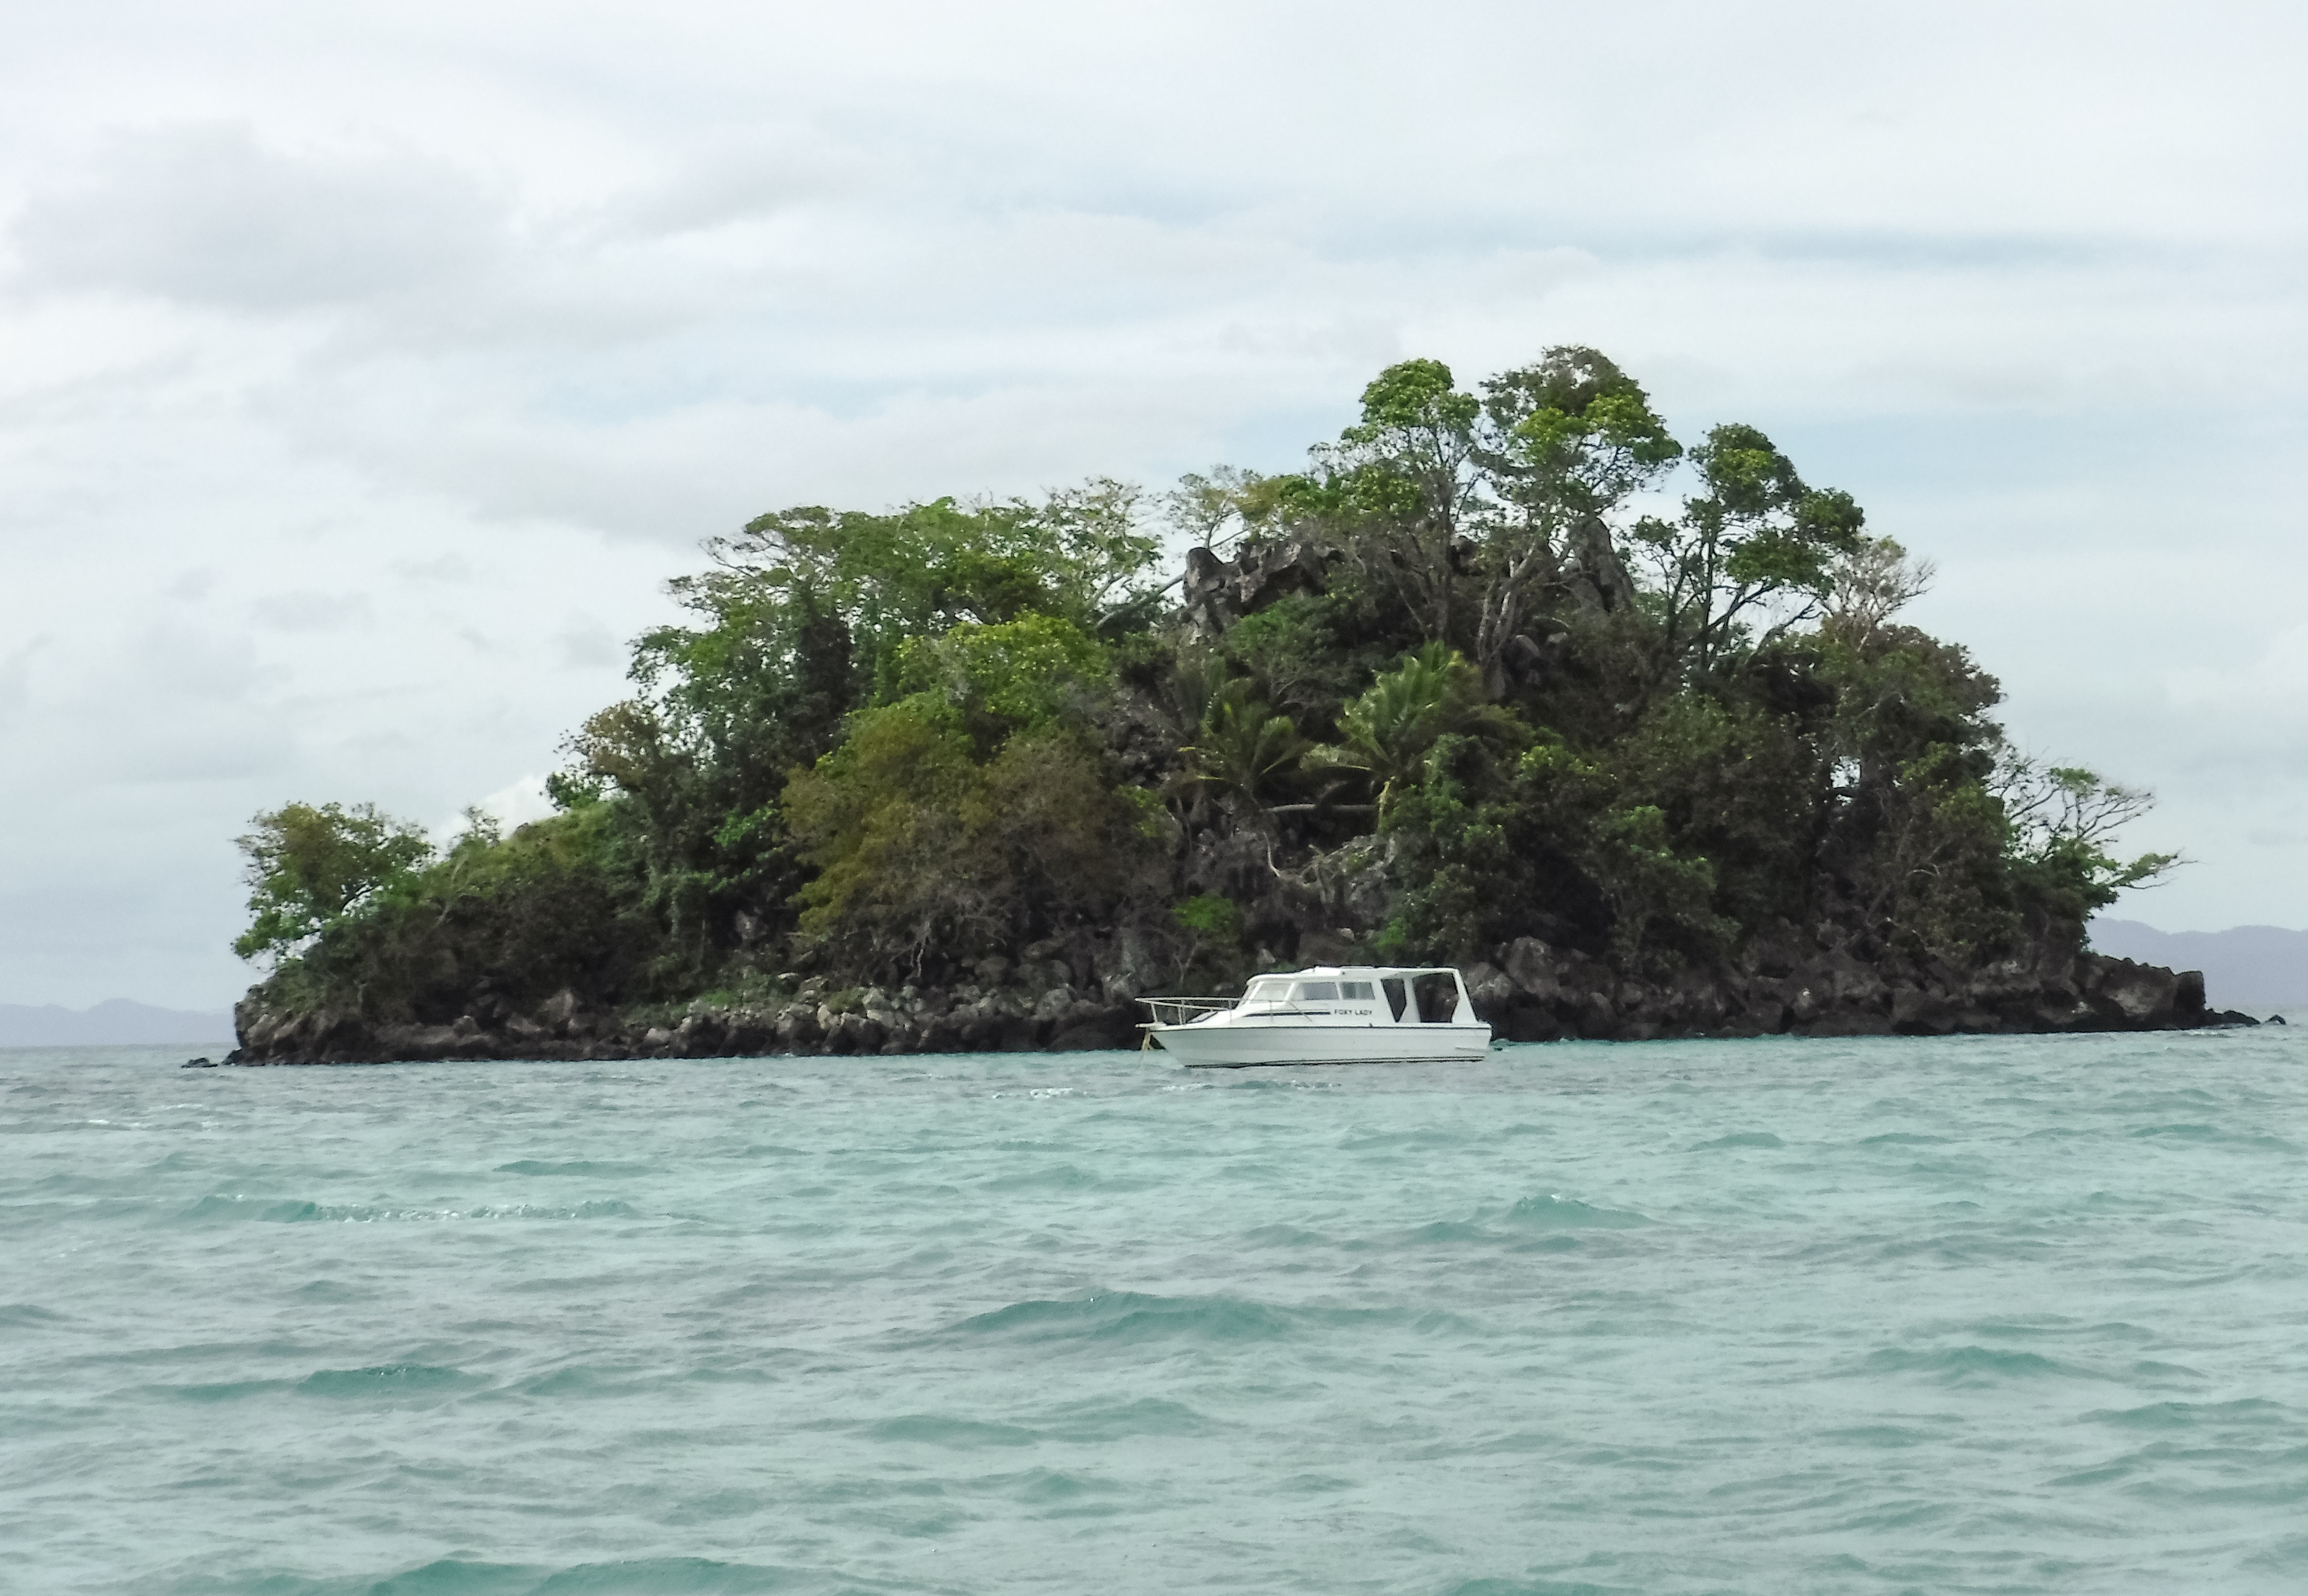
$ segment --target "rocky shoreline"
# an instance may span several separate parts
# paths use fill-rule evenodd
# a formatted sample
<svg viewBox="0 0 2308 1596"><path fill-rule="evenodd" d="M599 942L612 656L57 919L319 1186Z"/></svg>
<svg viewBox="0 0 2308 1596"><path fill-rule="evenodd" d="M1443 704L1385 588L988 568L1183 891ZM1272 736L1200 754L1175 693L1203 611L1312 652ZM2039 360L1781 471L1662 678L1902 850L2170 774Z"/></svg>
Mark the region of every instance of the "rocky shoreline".
<svg viewBox="0 0 2308 1596"><path fill-rule="evenodd" d="M1522 938L1465 971L1477 1011L1505 1041L1529 1042L1802 1035L1829 1037L2174 1030L2257 1024L2248 1016L2208 1009L2202 975L2054 948L1967 970L1887 971L1843 952L1797 953L1760 941L1733 968L1687 971L1666 982L1623 976L1605 962ZM639 1019L590 1007L566 990L530 1013L486 996L449 1024L376 1023L351 1014L281 1012L256 991L235 1009L240 1045L224 1062L248 1065L478 1060L612 1060L784 1055L890 1056L955 1051L1056 1051L1139 1046L1137 995L1158 990L1130 961L1054 957L1017 965L989 959L976 981L944 989L866 987L833 992L822 979L802 982L788 1000L721 1007L695 1002L683 1015ZM1373 962L1348 950L1324 950L1320 960Z"/></svg>

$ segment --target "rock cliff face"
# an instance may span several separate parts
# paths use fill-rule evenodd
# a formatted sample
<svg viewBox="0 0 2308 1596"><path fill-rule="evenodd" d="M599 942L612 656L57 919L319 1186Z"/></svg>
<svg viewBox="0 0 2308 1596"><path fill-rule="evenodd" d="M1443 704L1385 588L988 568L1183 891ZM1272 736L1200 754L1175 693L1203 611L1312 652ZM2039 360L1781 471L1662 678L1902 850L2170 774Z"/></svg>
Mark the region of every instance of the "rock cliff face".
<svg viewBox="0 0 2308 1596"><path fill-rule="evenodd" d="M350 1016L279 1013L253 994L236 1011L243 1045L228 1062L245 1064L366 1062L464 1059L567 1059L694 1058L783 1054L888 1055L926 1052L1068 1051L1137 1046L1136 1007L1059 982L1037 994L1029 987L963 985L951 991L868 988L839 993L802 993L788 1003L715 1008L698 1003L679 1017L637 1021L583 1008L569 992L557 995L538 1015L466 1016L446 1025L369 1025Z"/></svg>
<svg viewBox="0 0 2308 1596"><path fill-rule="evenodd" d="M1225 562L1205 546L1188 550L1182 592L1182 614L1201 636L1217 637L1238 620L1291 593L1320 592L1326 583L1329 562L1334 556L1313 539L1294 538L1254 546Z"/></svg>
<svg viewBox="0 0 2308 1596"><path fill-rule="evenodd" d="M353 1016L275 1009L259 989L235 1011L241 1045L230 1061L247 1065L466 1059L608 1059L1088 1050L1138 1046L1136 997L1168 985L1152 949L1126 933L1072 947L1039 946L1021 963L986 959L973 981L948 990L871 987L835 992L807 981L787 1001L721 1008L693 1003L685 1014L640 1020L590 1009L566 991L530 1014L485 1000L448 1025L371 1024ZM1968 970L1889 974L1845 953L1808 953L1758 942L1737 965L1710 972L1690 970L1666 982L1622 976L1602 961L1521 938L1465 972L1477 1010L1507 1041L1692 1037L1929 1035L2182 1029L2250 1021L2206 1010L2202 976L2058 948ZM1299 962L1384 962L1352 944L1320 936L1306 938Z"/></svg>
<svg viewBox="0 0 2308 1596"><path fill-rule="evenodd" d="M2243 1017L2207 1012L2202 977L2083 952L2049 950L2030 960L2005 959L1967 971L1943 970L1892 976L1845 953L1797 954L1760 944L1738 966L1709 974L1689 971L1666 983L1620 977L1601 961L1559 952L1526 937L1500 950L1496 960L1466 972L1477 1008L1504 1038L1535 1042L1571 1037L1639 1040L1665 1036L1748 1036L1787 1034L1814 1036L1930 1035L2175 1029L2242 1022Z"/></svg>

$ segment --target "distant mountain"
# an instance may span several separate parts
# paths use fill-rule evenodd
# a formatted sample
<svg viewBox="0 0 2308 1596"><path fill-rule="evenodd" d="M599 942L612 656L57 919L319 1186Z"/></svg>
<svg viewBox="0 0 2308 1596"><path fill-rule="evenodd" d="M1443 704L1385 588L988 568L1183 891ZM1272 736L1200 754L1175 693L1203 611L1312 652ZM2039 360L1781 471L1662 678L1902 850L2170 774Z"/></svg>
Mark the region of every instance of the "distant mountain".
<svg viewBox="0 0 2308 1596"><path fill-rule="evenodd" d="M2166 932L2140 922L2100 918L2088 927L2093 948L2102 953L2177 969L2193 969L2204 972L2208 1000L2214 1008L2308 1015L2308 931L2266 926L2243 926L2218 931Z"/></svg>
<svg viewBox="0 0 2308 1596"><path fill-rule="evenodd" d="M178 1011L153 1007L125 1000L110 1000L80 1011L52 1005L37 1006L0 1005L0 1047L160 1044L230 1047L236 1039L229 1012Z"/></svg>

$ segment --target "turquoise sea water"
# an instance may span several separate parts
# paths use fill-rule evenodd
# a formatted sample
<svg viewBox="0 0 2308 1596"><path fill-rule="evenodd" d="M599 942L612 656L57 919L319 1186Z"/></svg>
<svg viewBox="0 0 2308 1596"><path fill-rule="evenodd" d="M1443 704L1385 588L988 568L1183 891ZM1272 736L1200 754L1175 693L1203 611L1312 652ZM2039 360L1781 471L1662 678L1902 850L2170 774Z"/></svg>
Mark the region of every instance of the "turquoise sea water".
<svg viewBox="0 0 2308 1596"><path fill-rule="evenodd" d="M1503 1048L1479 1066L1189 1074L1135 1054L185 1071L151 1049L0 1055L0 1589L148 1593L1071 1592L2294 1592L2308 1586L2308 1033L2135 1037L1708 1043Z"/></svg>

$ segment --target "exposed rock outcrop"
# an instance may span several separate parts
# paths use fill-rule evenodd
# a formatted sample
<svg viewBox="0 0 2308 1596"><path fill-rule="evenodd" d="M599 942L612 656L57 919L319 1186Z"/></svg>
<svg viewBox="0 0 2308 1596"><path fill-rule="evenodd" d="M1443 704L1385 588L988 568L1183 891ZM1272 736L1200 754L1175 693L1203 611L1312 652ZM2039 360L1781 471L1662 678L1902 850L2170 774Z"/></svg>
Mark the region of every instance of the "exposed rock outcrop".
<svg viewBox="0 0 2308 1596"><path fill-rule="evenodd" d="M1195 628L1207 637L1219 635L1236 621L1290 594L1319 592L1326 586L1329 561L1335 556L1312 538L1289 538L1252 545L1231 560L1221 560L1207 546L1188 550L1182 594L1183 609Z"/></svg>
<svg viewBox="0 0 2308 1596"><path fill-rule="evenodd" d="M631 1017L590 1008L572 991L558 992L533 1013L472 1012L447 1024L369 1024L348 1014L282 1012L256 991L235 1010L242 1044L228 1062L248 1064L447 1060L689 1058L783 1054L866 1056L961 1051L1071 1051L1137 1046L1138 997L1168 985L1173 968L1146 934L1127 931L1089 942L1035 944L1020 961L986 959L973 981L945 989L868 987L833 993L814 979L784 1001L721 1008L694 1004L681 1017ZM1738 964L1710 972L1689 968L1664 982L1622 975L1605 961L1522 937L1465 972L1477 1011L1511 1042L1793 1034L1826 1037L2165 1030L2253 1023L2245 1016L2207 1011L2201 976L2071 949L1957 971L1889 973L1839 950L1804 952L1760 939ZM1311 931L1299 938L1298 961L1366 962L1373 956L1343 933Z"/></svg>
<svg viewBox="0 0 2308 1596"><path fill-rule="evenodd" d="M2179 1029L2231 1023L2243 1017L2207 1013L2202 977L2085 952L2050 950L2035 961L2004 960L1968 971L1887 971L1840 951L1820 951L1803 957L1759 943L1741 964L1709 974L1689 969L1666 984L1622 977L1603 962L1524 937L1467 974L1478 1013L1512 1041L1547 1041L1568 1037L1626 1040L1668 1036L1796 1034L1817 1036L1929 1035Z"/></svg>

